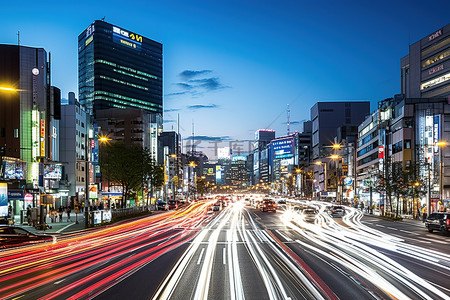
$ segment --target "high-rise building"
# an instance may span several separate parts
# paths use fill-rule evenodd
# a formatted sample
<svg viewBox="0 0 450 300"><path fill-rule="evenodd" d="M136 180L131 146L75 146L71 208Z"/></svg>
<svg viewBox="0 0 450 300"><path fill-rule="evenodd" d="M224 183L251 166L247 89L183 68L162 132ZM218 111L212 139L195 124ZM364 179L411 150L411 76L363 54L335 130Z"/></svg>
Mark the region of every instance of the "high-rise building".
<svg viewBox="0 0 450 300"><path fill-rule="evenodd" d="M314 160L329 155L326 153L337 135L337 129L342 126L353 127L357 130L357 126L364 121L365 117L370 113L370 101L340 101L336 102L317 102L311 109L312 133L312 159Z"/></svg>
<svg viewBox="0 0 450 300"><path fill-rule="evenodd" d="M257 184L262 181L267 182L269 181L269 169L268 158L269 160L268 150L264 150L268 147L267 146L275 137L275 131L270 129L260 129L255 132L255 138L253 154L253 172L252 184Z"/></svg>
<svg viewBox="0 0 450 300"><path fill-rule="evenodd" d="M133 32L97 19L85 30L78 36L79 74L79 101L91 115L96 116L96 111L111 108L125 108L130 107L139 108L153 113L162 114L163 103L162 90L162 44Z"/></svg>
<svg viewBox="0 0 450 300"><path fill-rule="evenodd" d="M421 98L450 97L450 24L441 28L409 46L409 54L401 59L401 93L406 95L407 98Z"/></svg>
<svg viewBox="0 0 450 300"><path fill-rule="evenodd" d="M17 216L29 205L36 205L37 201L31 202L25 201L24 193L35 193L35 201L39 196L39 190L52 194L57 198L57 192L61 175L61 166L59 162L59 122L61 118L60 103L60 90L50 85L50 71L48 55L45 49L14 45L0 45L0 80L2 87L10 88L0 90L0 156L2 163L1 180L7 181L9 190L16 188L21 196L10 200L9 204L13 210L13 214Z"/></svg>
<svg viewBox="0 0 450 300"><path fill-rule="evenodd" d="M89 116L83 109L75 97L74 93L70 91L67 104L61 106L62 113L60 141L61 160L64 164L63 180L67 192L67 196L62 196L62 206L70 204L70 197L78 195L80 199L85 195L87 176L86 168L90 167L87 161L88 154L88 128L92 127Z"/></svg>

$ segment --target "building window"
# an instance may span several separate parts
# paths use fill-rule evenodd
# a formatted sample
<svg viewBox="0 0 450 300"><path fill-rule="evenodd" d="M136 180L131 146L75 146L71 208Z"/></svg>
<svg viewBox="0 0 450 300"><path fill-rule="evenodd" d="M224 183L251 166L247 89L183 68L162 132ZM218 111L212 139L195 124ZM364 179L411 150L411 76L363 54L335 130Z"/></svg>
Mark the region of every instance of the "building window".
<svg viewBox="0 0 450 300"><path fill-rule="evenodd" d="M444 82L450 80L450 73L448 73L446 74L428 81L422 84L421 85L420 89L423 90L431 87Z"/></svg>
<svg viewBox="0 0 450 300"><path fill-rule="evenodd" d="M404 148L407 149L411 149L411 140L405 140L404 143Z"/></svg>
<svg viewBox="0 0 450 300"><path fill-rule="evenodd" d="M393 143L392 152L394 154L400 152L403 150L402 147L402 141L400 141L398 142L394 144Z"/></svg>

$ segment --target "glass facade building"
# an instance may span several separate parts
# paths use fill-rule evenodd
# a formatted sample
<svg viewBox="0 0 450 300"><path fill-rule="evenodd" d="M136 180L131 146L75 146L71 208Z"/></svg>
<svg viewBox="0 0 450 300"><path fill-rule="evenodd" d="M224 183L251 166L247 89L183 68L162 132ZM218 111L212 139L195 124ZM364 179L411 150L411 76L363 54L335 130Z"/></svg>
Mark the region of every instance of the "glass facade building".
<svg viewBox="0 0 450 300"><path fill-rule="evenodd" d="M162 92L162 44L120 27L101 21L97 20L78 36L79 70L79 101L94 118L96 111L111 108L125 108L130 107L139 108L151 113L162 114L163 105Z"/></svg>

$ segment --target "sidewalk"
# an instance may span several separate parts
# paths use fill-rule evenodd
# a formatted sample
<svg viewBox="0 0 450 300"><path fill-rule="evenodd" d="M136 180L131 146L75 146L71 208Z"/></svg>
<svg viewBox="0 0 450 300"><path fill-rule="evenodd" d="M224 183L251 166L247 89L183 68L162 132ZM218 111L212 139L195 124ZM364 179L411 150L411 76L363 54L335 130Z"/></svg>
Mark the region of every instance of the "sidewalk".
<svg viewBox="0 0 450 300"><path fill-rule="evenodd" d="M417 226L425 226L423 220L422 222L422 218L416 219L415 219L410 215L400 215L402 218L402 220L393 220L379 215L379 212L372 214L367 213L369 212L365 212L364 215L366 217L380 218L381 219L390 221L395 222L401 222L406 223Z"/></svg>
<svg viewBox="0 0 450 300"><path fill-rule="evenodd" d="M16 225L35 233L61 234L66 233L82 230L84 229L84 214L81 213L77 214L71 213L71 218L69 222L66 212L64 212L62 222L59 222L59 216L57 222L52 223L50 218L48 216L46 219L47 224L51 227L51 229L39 230L29 225L16 224ZM78 224L75 222L78 221Z"/></svg>

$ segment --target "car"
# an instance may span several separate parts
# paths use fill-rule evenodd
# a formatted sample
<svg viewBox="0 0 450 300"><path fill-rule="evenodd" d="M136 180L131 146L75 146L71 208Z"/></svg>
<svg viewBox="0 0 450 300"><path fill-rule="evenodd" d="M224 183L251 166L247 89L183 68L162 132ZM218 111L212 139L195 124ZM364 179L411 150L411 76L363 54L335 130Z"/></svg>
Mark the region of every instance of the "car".
<svg viewBox="0 0 450 300"><path fill-rule="evenodd" d="M345 208L342 206L333 206L329 208L329 213L331 217L341 217L345 215Z"/></svg>
<svg viewBox="0 0 450 300"><path fill-rule="evenodd" d="M220 202L216 202L213 206L213 211L220 211L221 207L221 203Z"/></svg>
<svg viewBox="0 0 450 300"><path fill-rule="evenodd" d="M168 204L166 202L160 201L156 203L156 210L164 210L164 211L169 209Z"/></svg>
<svg viewBox="0 0 450 300"><path fill-rule="evenodd" d="M264 212L267 211L271 211L276 212L277 204L272 200L264 199L260 205L260 210Z"/></svg>
<svg viewBox="0 0 450 300"><path fill-rule="evenodd" d="M426 218L425 225L430 233L434 231L435 230L439 230L440 232L444 234L448 234L450 231L450 213L440 212L435 212L437 213L432 213Z"/></svg>
<svg viewBox="0 0 450 300"><path fill-rule="evenodd" d="M37 234L20 227L16 226L1 225L0 228L0 248L5 248L13 246L23 245L30 244L45 242L53 242L57 239L51 235L45 234Z"/></svg>
<svg viewBox="0 0 450 300"><path fill-rule="evenodd" d="M168 207L169 211L171 209L176 209L178 208L178 204L177 201L173 200L169 200L168 203Z"/></svg>
<svg viewBox="0 0 450 300"><path fill-rule="evenodd" d="M304 209L302 212L303 217L306 222L314 222L318 213L317 209L309 208L308 209Z"/></svg>

